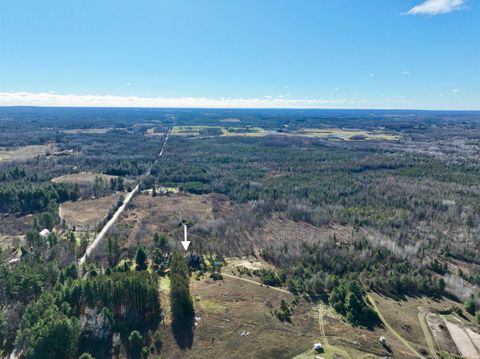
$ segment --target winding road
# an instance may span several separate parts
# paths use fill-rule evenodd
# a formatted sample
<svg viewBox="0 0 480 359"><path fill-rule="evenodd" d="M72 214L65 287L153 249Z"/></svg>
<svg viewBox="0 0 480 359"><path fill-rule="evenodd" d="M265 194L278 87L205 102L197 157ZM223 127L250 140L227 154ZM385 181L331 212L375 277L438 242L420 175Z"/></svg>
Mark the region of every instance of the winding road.
<svg viewBox="0 0 480 359"><path fill-rule="evenodd" d="M154 162L148 169L144 175L139 179L138 183L131 191L127 193L122 205L118 208L114 214L97 235L93 242L88 246L84 255L80 258L78 262L79 266L82 266L95 248L96 248L103 239L105 235L121 214L124 210L133 197L139 190L141 179L150 174L153 167L163 155L164 149L169 137L173 127L167 131L166 136L156 160Z"/></svg>

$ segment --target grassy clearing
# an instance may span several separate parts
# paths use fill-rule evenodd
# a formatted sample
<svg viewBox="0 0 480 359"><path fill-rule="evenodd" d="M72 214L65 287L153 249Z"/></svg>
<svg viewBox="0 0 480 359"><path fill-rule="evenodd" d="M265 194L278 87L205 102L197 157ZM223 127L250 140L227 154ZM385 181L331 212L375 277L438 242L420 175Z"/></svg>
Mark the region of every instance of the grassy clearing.
<svg viewBox="0 0 480 359"><path fill-rule="evenodd" d="M217 129L222 131L223 132L224 131L224 127L220 126L174 126L172 130L172 135L196 136L200 134L202 130L213 130Z"/></svg>
<svg viewBox="0 0 480 359"><path fill-rule="evenodd" d="M13 150L0 150L0 161L4 161L25 160L34 158L37 156L47 155L48 153L52 153L56 151L55 145L51 144L47 144L45 145L34 145L24 146L17 148Z"/></svg>
<svg viewBox="0 0 480 359"><path fill-rule="evenodd" d="M294 133L298 135L308 137L327 138L333 140L359 141L370 140L386 140L391 141L400 139L400 137L395 135L391 135L384 133L380 131L370 131L372 132L350 129L341 129L334 128L330 129L309 129L301 130Z"/></svg>
<svg viewBox="0 0 480 359"><path fill-rule="evenodd" d="M168 293L170 290L170 278L166 276L160 278L160 290Z"/></svg>
<svg viewBox="0 0 480 359"><path fill-rule="evenodd" d="M272 311L279 308L282 298L289 303L293 300L293 295L279 292L257 285L232 278L224 277L224 281L200 280L191 280L191 292L194 299L195 313L197 320L192 350L181 351L177 346L171 334L167 312L166 322L161 327L165 345L160 356L170 358L291 358L304 352L310 348L319 336L318 322L312 310L312 305L303 301L293 309L292 323L282 322L276 318ZM165 308L168 295L163 291L162 296L162 304ZM162 280L160 285L167 285Z"/></svg>
<svg viewBox="0 0 480 359"><path fill-rule="evenodd" d="M410 342L423 347L427 347L427 342L423 332L421 324L418 318L419 306L431 305L434 304L433 300L426 298L410 298L409 300L399 301L376 294L369 294L375 301L377 306L387 322L404 338Z"/></svg>
<svg viewBox="0 0 480 359"><path fill-rule="evenodd" d="M112 178L116 178L118 176L114 176L103 174L88 172L82 172L80 173L70 174L57 177L52 179L52 182L57 183L77 183L80 185L89 185L94 183L97 177L101 178L105 183L109 183Z"/></svg>
<svg viewBox="0 0 480 359"><path fill-rule="evenodd" d="M411 352L414 356L421 359L425 359L425 357L421 354L418 351L415 347L411 345L411 343L395 330L385 318L382 313L379 309L375 301L372 296L367 296L371 304L374 308L383 324L389 331L392 334Z"/></svg>

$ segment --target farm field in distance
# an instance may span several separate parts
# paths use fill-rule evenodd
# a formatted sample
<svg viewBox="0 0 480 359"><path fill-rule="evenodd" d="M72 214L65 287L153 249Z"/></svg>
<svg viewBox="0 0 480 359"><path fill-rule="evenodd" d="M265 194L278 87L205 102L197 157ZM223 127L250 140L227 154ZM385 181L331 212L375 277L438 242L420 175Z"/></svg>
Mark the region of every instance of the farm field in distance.
<svg viewBox="0 0 480 359"><path fill-rule="evenodd" d="M88 352L94 359L136 358L206 358L365 359L386 358L477 359L480 355L480 182L480 115L475 112L273 110L0 108L0 135L3 158L0 162L0 357L40 347L60 332L72 349L71 359ZM189 243L185 251L185 225Z"/></svg>
<svg viewBox="0 0 480 359"><path fill-rule="evenodd" d="M364 141L367 140L399 140L399 136L385 133L380 130L370 131L366 131L350 129L343 129L333 128L319 129L313 128L290 131L286 128L279 130L268 130L258 127L234 127L212 126L175 126L172 131L173 135L193 137L198 136L228 136L251 137L255 137L273 135L326 138L332 140ZM220 120L221 123L226 120Z"/></svg>

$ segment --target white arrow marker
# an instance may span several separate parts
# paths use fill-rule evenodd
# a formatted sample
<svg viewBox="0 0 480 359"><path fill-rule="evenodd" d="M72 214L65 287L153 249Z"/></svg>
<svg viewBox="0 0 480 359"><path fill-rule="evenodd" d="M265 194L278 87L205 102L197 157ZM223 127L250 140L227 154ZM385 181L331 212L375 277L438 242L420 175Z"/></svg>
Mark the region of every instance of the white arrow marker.
<svg viewBox="0 0 480 359"><path fill-rule="evenodd" d="M182 246L184 247L185 251L187 251L189 246L191 242L187 240L187 227L184 223L184 241L181 241Z"/></svg>

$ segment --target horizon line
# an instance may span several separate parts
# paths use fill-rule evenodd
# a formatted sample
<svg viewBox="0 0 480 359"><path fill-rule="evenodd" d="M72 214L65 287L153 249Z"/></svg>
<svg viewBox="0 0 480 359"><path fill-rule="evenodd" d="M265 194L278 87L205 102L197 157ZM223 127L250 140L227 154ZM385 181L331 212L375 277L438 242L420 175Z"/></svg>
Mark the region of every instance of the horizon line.
<svg viewBox="0 0 480 359"><path fill-rule="evenodd" d="M5 92L0 91L0 107L67 107L90 108L159 108L214 109L296 109L300 110L315 109L319 110L330 109L344 109L359 110L363 109L392 110L443 111L480 111L480 108L473 108L476 103L457 103L449 101L449 103L426 103L402 96L398 97L388 97L380 101L363 98L357 95L332 97L332 96L316 98L309 97L297 98L287 95L255 97L213 97L191 96L175 97L153 96L115 95L62 94L51 91L46 92L13 91Z"/></svg>
<svg viewBox="0 0 480 359"><path fill-rule="evenodd" d="M226 107L182 106L173 107L167 106L103 106L87 105L83 106L61 105L6 105L0 104L0 109L15 108L29 108L52 109L125 109L167 110L174 110L178 109L189 110L279 110L283 111L290 110L311 110L316 111L320 110L329 111L410 111L433 112L480 112L480 109L456 109L434 108L399 108L379 107L365 108L343 107Z"/></svg>

